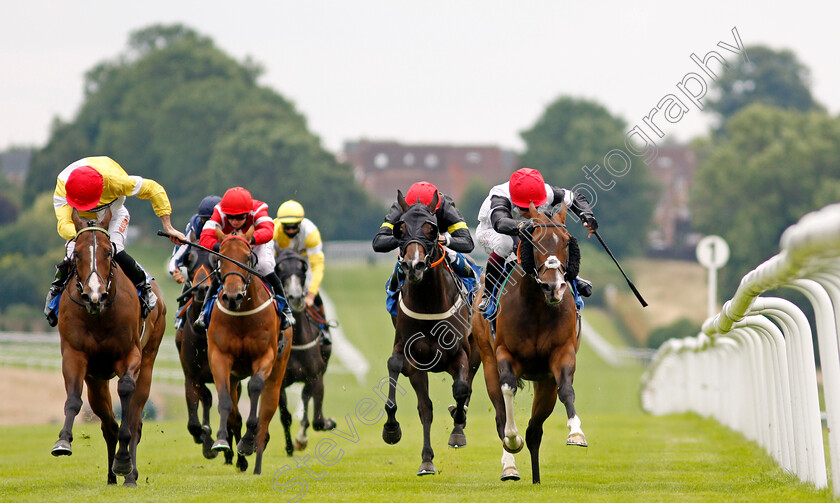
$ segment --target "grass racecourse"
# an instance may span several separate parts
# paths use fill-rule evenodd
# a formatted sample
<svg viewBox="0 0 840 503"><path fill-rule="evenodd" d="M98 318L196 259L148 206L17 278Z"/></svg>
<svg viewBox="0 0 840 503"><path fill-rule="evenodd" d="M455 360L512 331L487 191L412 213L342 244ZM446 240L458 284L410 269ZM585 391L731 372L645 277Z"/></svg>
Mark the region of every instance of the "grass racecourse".
<svg viewBox="0 0 840 503"><path fill-rule="evenodd" d="M397 398L403 438L397 445L386 445L381 438L383 400L377 392L392 346L393 330L384 308L383 286L389 269L381 266L329 267L324 287L337 307L344 332L372 366L363 383L339 367L327 374L325 412L339 423L335 432L311 432L309 447L290 458L284 454L279 416L274 419L260 477L223 465L222 459L205 460L186 430L186 409L182 398L172 399L165 421L146 421L138 450L139 480L137 489L106 485L106 452L98 422L76 422L72 457L54 458L49 454L61 425L0 427L0 501L180 501L304 501L483 502L574 501L578 502L649 501L832 501L830 490L817 491L781 470L758 446L714 422L692 415L653 417L642 413L637 399L642 366L610 368L584 344L579 355L575 384L577 409L590 447L566 447L565 411L559 404L547 422L541 452L542 485L533 485L527 448L515 457L523 480L516 482L499 481L501 449L481 371L475 380L466 431L469 446L455 450L446 445L452 422L445 408L452 402L450 376L434 374L430 379L435 410L432 437L437 475L417 477L422 439L414 392L404 377L399 381L407 393ZM531 386L517 393L516 422L523 436L530 414ZM172 314L177 291L171 281L158 273ZM175 346L171 328L162 344ZM219 418L214 406L211 422L215 433Z"/></svg>

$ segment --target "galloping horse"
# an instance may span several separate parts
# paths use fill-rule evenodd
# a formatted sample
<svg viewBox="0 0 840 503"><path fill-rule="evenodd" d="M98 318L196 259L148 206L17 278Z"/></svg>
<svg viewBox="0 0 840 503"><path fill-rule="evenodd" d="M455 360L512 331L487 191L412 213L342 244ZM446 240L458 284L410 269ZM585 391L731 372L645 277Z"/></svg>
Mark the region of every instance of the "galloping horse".
<svg viewBox="0 0 840 503"><path fill-rule="evenodd" d="M457 404L450 409L455 424L448 442L450 447L462 447L466 445L466 439L463 431L473 378L480 362L478 352L471 345L469 318L470 306L461 296L453 273L444 265L445 251L438 242L439 231L433 214L439 198L436 193L428 207L419 202L409 206L402 193L398 190L398 200L404 215L394 228L394 235L400 242L400 265L407 279L401 287L398 314L395 321L395 342L388 366L390 381L389 398L385 406L388 417L383 427L383 441L393 445L401 439L401 428L395 416L397 408L395 400L397 380L400 373L408 377L417 395L418 410L423 427L422 463L416 475L434 474L436 470L432 461L434 453L430 443L430 432L432 420L432 405L428 391L428 372L448 372L453 378L453 395Z"/></svg>
<svg viewBox="0 0 840 503"><path fill-rule="evenodd" d="M185 256L183 263L187 270L191 292L183 294L190 295L190 299L184 307L184 323L181 329L176 332L175 340L185 378L185 394L188 412L188 430L197 444L202 444L202 451L205 458L212 459L218 455L217 451L212 450L213 439L209 419L212 402L212 394L205 384L213 383L213 377L208 360L206 335L197 333L193 326L193 322L199 315L210 287L210 278L214 268L208 252L192 247ZM237 406L234 407L229 425L229 433L237 442L241 437L242 420ZM247 470L247 459L240 455L237 459L237 466L242 471ZM225 452L225 464L232 464L233 451L229 450ZM198 411L199 401L202 407L202 420L199 422ZM241 390L241 384L237 389L237 395Z"/></svg>
<svg viewBox="0 0 840 503"><path fill-rule="evenodd" d="M247 456L257 451L254 474L261 474L262 455L269 438L268 425L278 406L280 388L291 351L292 329L283 331L283 352L278 355L278 336L280 332L280 319L274 307L274 298L261 280L254 281L254 275L229 260L221 259L219 269L222 287L215 304L207 331L209 361L219 400L220 427L212 449L222 451L230 450L228 426L236 395L232 392L241 380L250 376L248 387L250 410L246 425L246 433L237 444L238 453ZM239 263L254 265L250 241L254 231L252 226L247 232L224 235L220 229L215 230L220 243L220 254Z"/></svg>
<svg viewBox="0 0 840 503"><path fill-rule="evenodd" d="M136 454L142 428L142 412L149 395L153 366L165 328L165 304L156 283L152 282L153 290L160 300L144 321L141 317L141 307L136 288L114 261L114 252L107 229L112 216L109 209L100 223L82 220L74 209L72 219L76 229L74 257L74 272L60 301L58 321L61 342L62 368L67 396L64 425L52 450L54 456L71 455L72 430L75 418L82 405L81 393L84 381L88 388L88 399L92 410L101 420L108 456L107 484L116 484L116 475L125 476L124 485L136 487L138 474ZM122 416L119 426L114 416L108 384L114 376L119 376L118 387Z"/></svg>
<svg viewBox="0 0 840 503"><path fill-rule="evenodd" d="M317 431L326 431L335 428L336 422L331 418L324 418L322 410L324 394L324 384L323 379L331 353L331 346L323 350L320 344L320 334L319 323L326 320L315 320L321 316L313 307L307 307L304 301L306 294L305 285L308 262L291 248L279 250L275 270L283 285L287 301L294 314L296 322L293 328L293 339L290 358L286 371L280 395L280 413L285 435L287 454L292 455L294 448L301 450L305 448L308 442L306 432L309 426L308 407L311 398L313 402L313 429ZM285 388L296 382L304 382L302 391L303 413L300 431L292 443L290 432L292 417L288 410Z"/></svg>
<svg viewBox="0 0 840 503"><path fill-rule="evenodd" d="M473 333L480 349L488 393L496 411L497 430L505 451L502 457L503 471L502 480L519 479L512 454L520 451L524 445L514 420L514 398L519 378L534 381L534 395L531 418L526 431L526 442L531 455L533 483L540 483L539 449L543 433L543 423L552 412L558 397L565 406L568 418L567 425L570 430L566 444L586 447L587 443L575 411L573 383L579 339L577 331L577 314L571 290L567 285L564 275L568 262L570 236L565 225L566 210L564 206L551 216L538 214L532 203L530 210L534 215L532 241L537 276L526 275L520 266L515 269L500 299L495 340L491 340L489 323L476 311L473 315Z"/></svg>

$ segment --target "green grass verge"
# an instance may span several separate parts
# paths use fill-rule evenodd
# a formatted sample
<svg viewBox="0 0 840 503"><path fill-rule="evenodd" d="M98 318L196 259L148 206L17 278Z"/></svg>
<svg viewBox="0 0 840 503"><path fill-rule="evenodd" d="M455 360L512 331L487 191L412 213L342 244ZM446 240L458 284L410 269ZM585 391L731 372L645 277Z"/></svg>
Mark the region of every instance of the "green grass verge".
<svg viewBox="0 0 840 503"><path fill-rule="evenodd" d="M693 415L647 416L639 409L638 390L642 367L610 368L584 345L579 355L575 381L576 403L590 447L566 447L565 414L560 404L546 423L541 452L542 485L530 484L531 468L527 450L517 456L522 482L499 482L501 446L495 432L494 417L481 374L476 378L467 429L468 447L456 450L445 446L452 423L445 407L452 402L450 377L432 374L429 383L436 413L431 432L438 475L417 478L415 473L420 463L421 433L414 394L405 378L400 380L406 394L397 398L404 439L396 445L386 445L381 439L381 399L375 391L377 383L386 376L386 361L391 352L394 332L384 306L384 285L390 266L328 267L325 288L336 303L345 334L363 353L372 366L365 382L359 383L348 373L327 374L325 412L338 421L340 433L310 433L310 448L289 459L282 450L282 429L276 419L271 423L271 441L265 453L262 476L237 472L219 459L205 460L187 432L183 401L169 413L176 420L146 423L138 456L140 473L138 490L106 486L106 459L99 423L76 423L72 457L53 458L49 453L61 425L0 427L0 501L159 501L294 501L299 494L301 501L502 501L551 501L563 499L578 501L832 501L829 491L817 491L783 472L759 447L714 422ZM517 395L516 419L523 434L530 414L531 387L527 386ZM173 302L178 289L173 296L165 292L167 302ZM219 424L214 411L211 424ZM376 405L364 414L366 404ZM162 276L162 284L174 282Z"/></svg>

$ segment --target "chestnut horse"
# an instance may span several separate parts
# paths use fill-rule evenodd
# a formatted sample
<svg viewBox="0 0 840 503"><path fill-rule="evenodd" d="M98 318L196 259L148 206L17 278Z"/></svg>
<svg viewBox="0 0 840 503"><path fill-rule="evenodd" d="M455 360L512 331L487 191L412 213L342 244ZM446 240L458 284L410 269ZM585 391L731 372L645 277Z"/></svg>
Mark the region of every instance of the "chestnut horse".
<svg viewBox="0 0 840 503"><path fill-rule="evenodd" d="M229 260L221 259L219 265L220 281L222 286L215 304L207 331L209 361L219 400L220 427L212 449L220 451L230 450L228 426L236 398L235 387L242 380L250 376L248 387L250 410L246 425L246 433L237 444L238 453L247 456L257 451L253 474L261 474L262 456L269 438L268 426L278 407L280 389L291 350L292 329L288 329L281 333L279 316L274 306L274 300L267 287L250 271ZM245 234L236 231L226 236L217 228L216 233L220 243L219 254L242 264L253 264L251 240L254 230L252 226ZM284 339L283 352L278 355L278 339L281 335Z"/></svg>
<svg viewBox="0 0 840 503"><path fill-rule="evenodd" d="M543 433L543 424L553 410L558 397L565 407L570 431L566 445L587 446L574 405L573 381L579 344L577 314L572 294L564 276L569 256L568 249L570 237L565 225L566 210L563 206L551 216L537 213L532 203L530 213L538 215L532 220L533 230L529 241L533 244L537 275L526 274L520 266L515 269L500 297L495 340L491 338L489 323L476 311L473 315L473 333L480 349L488 393L496 411L496 426L505 451L502 457L503 471L502 480L519 479L512 454L520 451L524 445L514 420L514 397L519 379L534 381L534 398L525 441L531 454L533 483L540 483L539 450Z"/></svg>
<svg viewBox="0 0 840 503"><path fill-rule="evenodd" d="M398 312L395 322L395 339L393 351L387 363L390 378L389 397L385 407L387 419L383 427L383 441L393 445L401 439L401 428L395 416L397 408L395 400L397 380L400 373L408 377L417 395L418 410L423 427L422 463L416 475L425 475L437 473L432 461L434 454L430 440L432 417L432 402L429 397L428 372L448 372L453 378L453 394L456 404L449 409L455 423L448 442L450 447L463 447L467 444L464 432L467 406L471 392L472 381L480 362L478 351L473 348L470 336L469 303L462 298L453 273L445 264L445 251L438 242L439 232L434 212L439 199L436 193L428 207L419 202L409 206L402 193L398 190L398 202L403 211L402 219L394 226L394 235L400 242L400 265L407 279L401 287Z"/></svg>
<svg viewBox="0 0 840 503"><path fill-rule="evenodd" d="M321 343L319 323L327 320L315 320L321 317L317 310L305 303L306 291L305 287L308 262L292 248L285 248L280 251L276 259L275 271L283 285L287 301L294 314L296 322L293 328L293 340L291 348L291 354L284 378L280 398L280 415L284 430L287 454L292 455L294 448L301 450L306 447L308 440L306 432L309 426L308 407L311 398L313 404L313 415L312 426L315 431L326 431L334 429L337 423L331 418L324 418L323 413L324 383L323 379L331 353L331 347L323 350ZM285 388L296 382L304 383L302 391L303 413L299 430L293 444L290 432L292 417L288 409Z"/></svg>
<svg viewBox="0 0 840 503"><path fill-rule="evenodd" d="M214 269L214 262L207 251L193 247L184 257L183 264L186 269L189 288L183 295L187 295L191 298L184 307L184 323L174 336L185 378L185 395L188 413L188 430L197 444L201 444L204 457L208 459L215 458L219 452L212 450L213 439L209 418L212 405L212 395L206 384L214 382L207 355L207 338L205 333L198 333L193 325L200 312L211 285L211 275ZM237 442L241 437L242 419L235 401L229 425L229 433ZM237 459L237 466L242 472L247 469L247 459L240 455ZM232 464L233 451L229 450L225 452L225 464ZM202 418L200 421L198 412L199 402L202 407ZM241 384L236 389L237 395L241 392Z"/></svg>
<svg viewBox="0 0 840 503"><path fill-rule="evenodd" d="M60 301L58 323L61 343L62 367L67 397L65 404L65 422L52 451L53 456L71 455L72 431L75 417L81 409L83 382L87 384L90 407L100 419L108 453L107 484L117 484L116 475L125 476L124 485L135 487L138 475L137 450L142 428L142 412L149 395L153 366L164 333L166 307L157 284L151 283L159 301L145 320L141 318L141 306L136 289L114 260L114 252L107 229L111 219L111 211L107 210L101 222L82 220L75 209L72 217L77 233L75 237L74 272ZM121 420L119 426L112 409L109 381L115 376L119 378L117 387L121 408Z"/></svg>

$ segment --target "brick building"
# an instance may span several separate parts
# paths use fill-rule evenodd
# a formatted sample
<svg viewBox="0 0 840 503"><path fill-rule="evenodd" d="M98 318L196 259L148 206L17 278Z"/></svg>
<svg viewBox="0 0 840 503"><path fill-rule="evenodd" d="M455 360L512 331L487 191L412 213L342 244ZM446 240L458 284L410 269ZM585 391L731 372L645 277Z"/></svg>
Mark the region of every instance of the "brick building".
<svg viewBox="0 0 840 503"><path fill-rule="evenodd" d="M368 192L387 206L395 200L397 188L405 192L415 181L426 180L434 184L442 191L452 196L458 202L472 179L480 179L488 184L502 183L517 167L518 159L515 153L494 146L484 145L465 146L406 144L390 141L362 141L346 142L341 160L353 165L356 180Z"/></svg>
<svg viewBox="0 0 840 503"><path fill-rule="evenodd" d="M689 197L696 167L696 156L687 146L675 145L664 145L658 148L658 155L650 167L651 173L661 183L662 191L653 216L655 226L649 237L649 246L652 251L678 255L692 253L700 236L691 230L690 221Z"/></svg>

